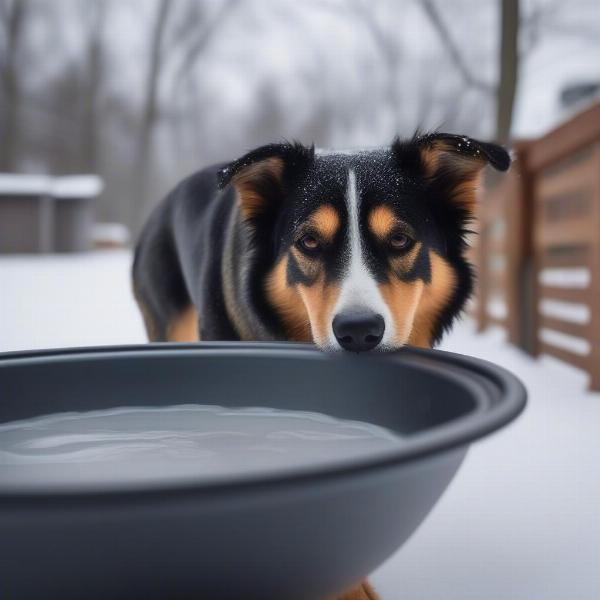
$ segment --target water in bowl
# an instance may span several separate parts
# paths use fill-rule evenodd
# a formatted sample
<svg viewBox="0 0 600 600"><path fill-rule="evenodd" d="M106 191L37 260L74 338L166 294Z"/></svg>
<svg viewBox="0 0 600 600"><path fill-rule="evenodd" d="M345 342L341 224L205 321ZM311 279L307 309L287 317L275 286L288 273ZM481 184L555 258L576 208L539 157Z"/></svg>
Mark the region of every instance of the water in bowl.
<svg viewBox="0 0 600 600"><path fill-rule="evenodd" d="M229 408L206 405L180 405L165 407L122 408L76 413L63 413L0 425L0 480L4 488L14 488L24 491L37 488L102 486L108 484L127 484L228 478L244 475L279 471L365 457L390 448L399 443L399 436L386 429L372 424L337 419L318 413L262 408Z"/></svg>

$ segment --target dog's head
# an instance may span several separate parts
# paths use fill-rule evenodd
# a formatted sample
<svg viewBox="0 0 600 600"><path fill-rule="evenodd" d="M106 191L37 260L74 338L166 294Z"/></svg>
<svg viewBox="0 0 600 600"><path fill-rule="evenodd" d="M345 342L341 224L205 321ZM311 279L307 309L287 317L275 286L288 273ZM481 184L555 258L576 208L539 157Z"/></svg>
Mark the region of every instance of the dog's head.
<svg viewBox="0 0 600 600"><path fill-rule="evenodd" d="M396 140L389 148L353 153L320 152L297 144L273 144L256 149L221 170L219 186L233 185L237 190L241 218L261 252L264 298L272 306L288 339L312 340L323 349L357 351L394 349L408 343L423 346L433 346L461 309L472 290L472 272L464 257L466 226L473 213L479 174L487 163L504 172L511 159L502 147L450 134L418 135L407 141Z"/></svg>

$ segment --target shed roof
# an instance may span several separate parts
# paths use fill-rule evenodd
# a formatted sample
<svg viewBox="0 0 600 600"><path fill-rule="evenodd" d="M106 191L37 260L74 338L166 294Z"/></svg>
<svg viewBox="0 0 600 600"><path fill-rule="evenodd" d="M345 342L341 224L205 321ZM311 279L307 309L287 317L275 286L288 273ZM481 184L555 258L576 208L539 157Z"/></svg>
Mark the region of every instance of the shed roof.
<svg viewBox="0 0 600 600"><path fill-rule="evenodd" d="M46 175L0 173L0 195L45 195L54 197L58 199L65 198L91 198L97 196L102 192L104 185L102 178L92 174L54 177Z"/></svg>

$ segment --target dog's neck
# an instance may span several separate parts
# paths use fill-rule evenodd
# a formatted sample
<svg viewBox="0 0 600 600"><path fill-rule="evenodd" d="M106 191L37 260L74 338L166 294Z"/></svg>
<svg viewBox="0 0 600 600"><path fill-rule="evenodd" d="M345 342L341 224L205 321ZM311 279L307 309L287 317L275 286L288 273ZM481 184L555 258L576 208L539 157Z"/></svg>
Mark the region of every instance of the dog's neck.
<svg viewBox="0 0 600 600"><path fill-rule="evenodd" d="M254 256L260 251L252 240L248 226L242 222L239 209L235 206L231 212L225 230L224 250L221 261L221 274L226 314L242 341L280 341L288 339L274 315L264 292L264 282L266 274L265 265Z"/></svg>

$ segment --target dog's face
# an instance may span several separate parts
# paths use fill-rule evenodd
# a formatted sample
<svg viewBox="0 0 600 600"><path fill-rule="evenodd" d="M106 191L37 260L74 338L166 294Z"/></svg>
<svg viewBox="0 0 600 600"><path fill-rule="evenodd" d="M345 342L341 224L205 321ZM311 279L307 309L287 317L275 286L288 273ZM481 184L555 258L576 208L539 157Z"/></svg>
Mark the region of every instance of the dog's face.
<svg viewBox="0 0 600 600"><path fill-rule="evenodd" d="M385 149L355 153L323 153L298 145L280 144L257 149L221 171L221 186L232 183L238 191L241 219L250 232L263 265L265 297L279 317L287 339L312 340L323 349L359 351L395 349L408 343L430 347L451 323L471 292L472 275L463 255L465 226L472 213L479 173L486 163L505 171L510 161L506 152L497 146L447 134L433 134L397 142Z"/></svg>

